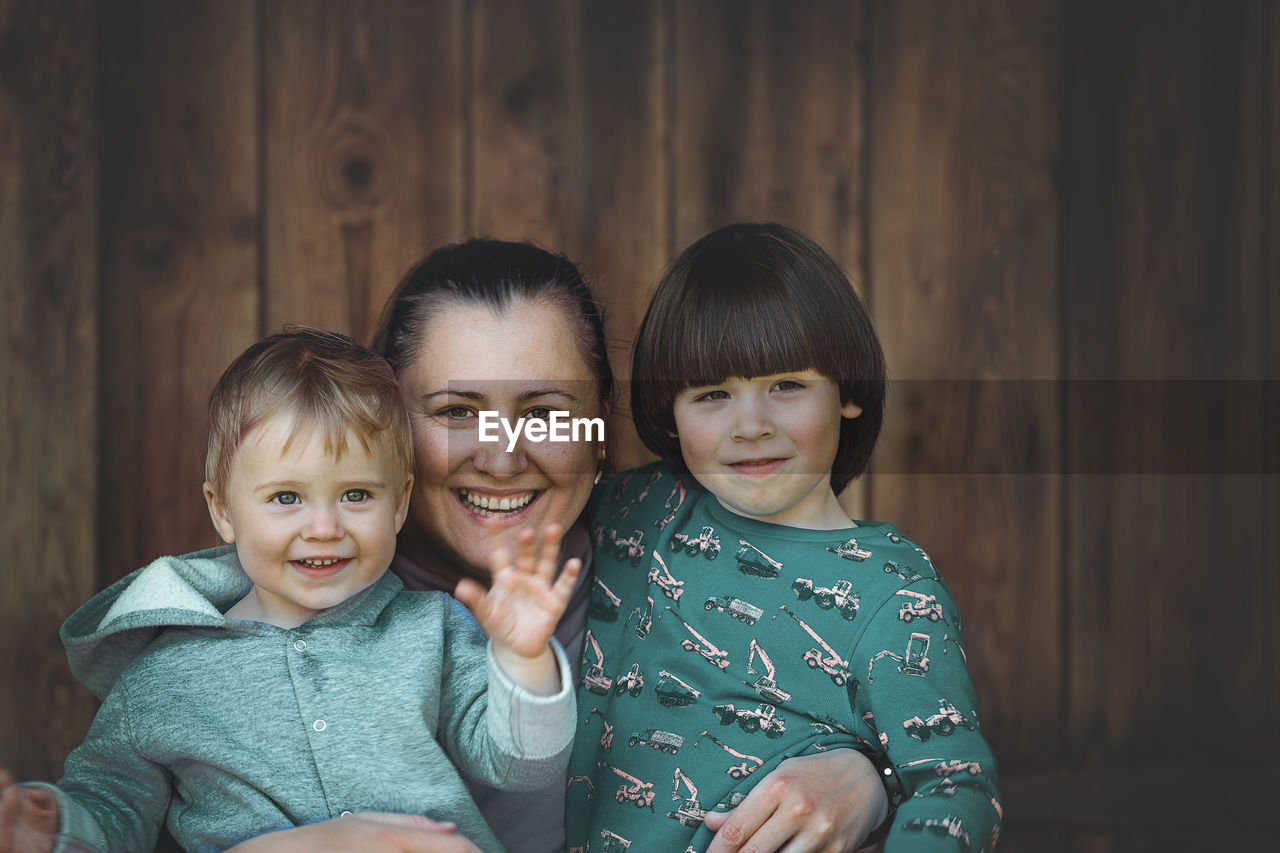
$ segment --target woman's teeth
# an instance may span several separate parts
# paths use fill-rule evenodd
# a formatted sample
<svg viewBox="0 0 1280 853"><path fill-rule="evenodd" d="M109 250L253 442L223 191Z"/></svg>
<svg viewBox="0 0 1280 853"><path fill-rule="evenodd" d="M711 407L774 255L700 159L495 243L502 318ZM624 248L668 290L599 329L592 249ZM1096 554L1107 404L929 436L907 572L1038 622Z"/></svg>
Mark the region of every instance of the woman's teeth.
<svg viewBox="0 0 1280 853"><path fill-rule="evenodd" d="M509 496L495 497L473 494L465 490L460 490L461 497L471 510L484 517L493 517L503 514L509 514L523 509L535 497L536 493L532 491L513 497Z"/></svg>

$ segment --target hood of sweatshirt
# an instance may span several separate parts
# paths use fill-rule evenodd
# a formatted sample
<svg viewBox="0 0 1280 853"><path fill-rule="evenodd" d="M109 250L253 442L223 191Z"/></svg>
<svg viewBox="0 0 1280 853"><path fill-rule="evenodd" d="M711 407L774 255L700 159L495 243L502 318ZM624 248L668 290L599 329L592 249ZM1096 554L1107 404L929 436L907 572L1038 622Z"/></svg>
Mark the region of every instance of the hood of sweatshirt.
<svg viewBox="0 0 1280 853"><path fill-rule="evenodd" d="M223 612L250 591L252 583L239 564L234 546L228 545L176 557L167 555L131 573L89 600L66 620L60 632L74 675L100 698L104 698L120 675L165 628L172 626L211 626L225 624Z"/></svg>

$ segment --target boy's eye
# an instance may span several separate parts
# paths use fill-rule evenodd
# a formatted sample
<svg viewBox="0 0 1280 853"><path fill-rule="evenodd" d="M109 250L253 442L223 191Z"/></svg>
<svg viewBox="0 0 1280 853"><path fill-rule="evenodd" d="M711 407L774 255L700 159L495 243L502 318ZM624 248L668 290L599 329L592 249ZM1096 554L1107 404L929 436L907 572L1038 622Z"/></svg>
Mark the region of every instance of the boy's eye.
<svg viewBox="0 0 1280 853"><path fill-rule="evenodd" d="M706 400L715 400L728 399L728 392L722 389L713 389L704 392L696 393L693 398L694 402Z"/></svg>
<svg viewBox="0 0 1280 853"><path fill-rule="evenodd" d="M775 383L773 387L776 390L792 390L804 387L802 383L793 379L784 379Z"/></svg>
<svg viewBox="0 0 1280 853"><path fill-rule="evenodd" d="M343 493L342 501L347 502L358 503L369 499L371 496L365 489L350 489Z"/></svg>
<svg viewBox="0 0 1280 853"><path fill-rule="evenodd" d="M281 492L272 496L271 501L281 505L296 505L300 500L299 496L294 492Z"/></svg>

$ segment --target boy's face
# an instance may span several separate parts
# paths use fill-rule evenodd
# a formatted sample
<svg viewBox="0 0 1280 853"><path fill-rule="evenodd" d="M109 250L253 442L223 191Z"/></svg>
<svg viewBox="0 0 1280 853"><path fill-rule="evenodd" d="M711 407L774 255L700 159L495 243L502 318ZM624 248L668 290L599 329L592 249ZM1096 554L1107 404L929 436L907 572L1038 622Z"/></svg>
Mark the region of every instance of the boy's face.
<svg viewBox="0 0 1280 853"><path fill-rule="evenodd" d="M299 433L286 451L285 444L293 426L291 416L281 413L254 427L239 446L224 490L216 495L208 482L203 485L213 521L224 541L235 544L240 563L253 582L261 620L284 627L296 625L370 587L388 567L395 550L397 533L405 518L411 484L398 475L385 442L375 442L373 454L367 453L355 435L350 433L341 459L325 448L324 436L317 429Z"/></svg>
<svg viewBox="0 0 1280 853"><path fill-rule="evenodd" d="M691 474L727 508L739 514L772 523L819 529L846 527L850 522L831 489L830 476L840 437L841 419L857 417L862 409L853 403L842 404L837 383L812 369L771 376L729 379L717 385L685 388L676 395L672 408L681 450Z"/></svg>

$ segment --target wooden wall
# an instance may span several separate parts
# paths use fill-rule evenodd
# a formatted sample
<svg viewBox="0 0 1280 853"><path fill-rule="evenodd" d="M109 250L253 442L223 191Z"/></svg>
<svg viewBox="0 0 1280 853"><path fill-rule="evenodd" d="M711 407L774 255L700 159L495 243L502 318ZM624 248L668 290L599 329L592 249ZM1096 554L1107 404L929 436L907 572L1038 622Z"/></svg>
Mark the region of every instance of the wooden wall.
<svg viewBox="0 0 1280 853"><path fill-rule="evenodd" d="M1280 8L1267 1L636 0L632 2L476 0L0 0L0 455L12 496L0 525L5 561L0 612L0 758L22 776L53 777L93 712L88 694L70 681L55 633L60 620L93 591L153 557L213 542L200 491L205 396L222 367L255 337L294 321L366 333L403 269L434 245L474 234L533 239L579 260L609 307L621 375L627 375L627 345L662 267L680 247L717 225L740 219L782 219L812 234L839 258L871 303L896 382L873 472L845 496L854 512L890 518L929 548L965 612L968 657L1007 796L1003 850L1157 851L1248 838L1266 827L1265 782L1280 741L1280 597L1276 577L1278 379L1280 355L1269 334L1280 320ZM643 454L622 415L613 426L613 458L632 464Z"/></svg>

